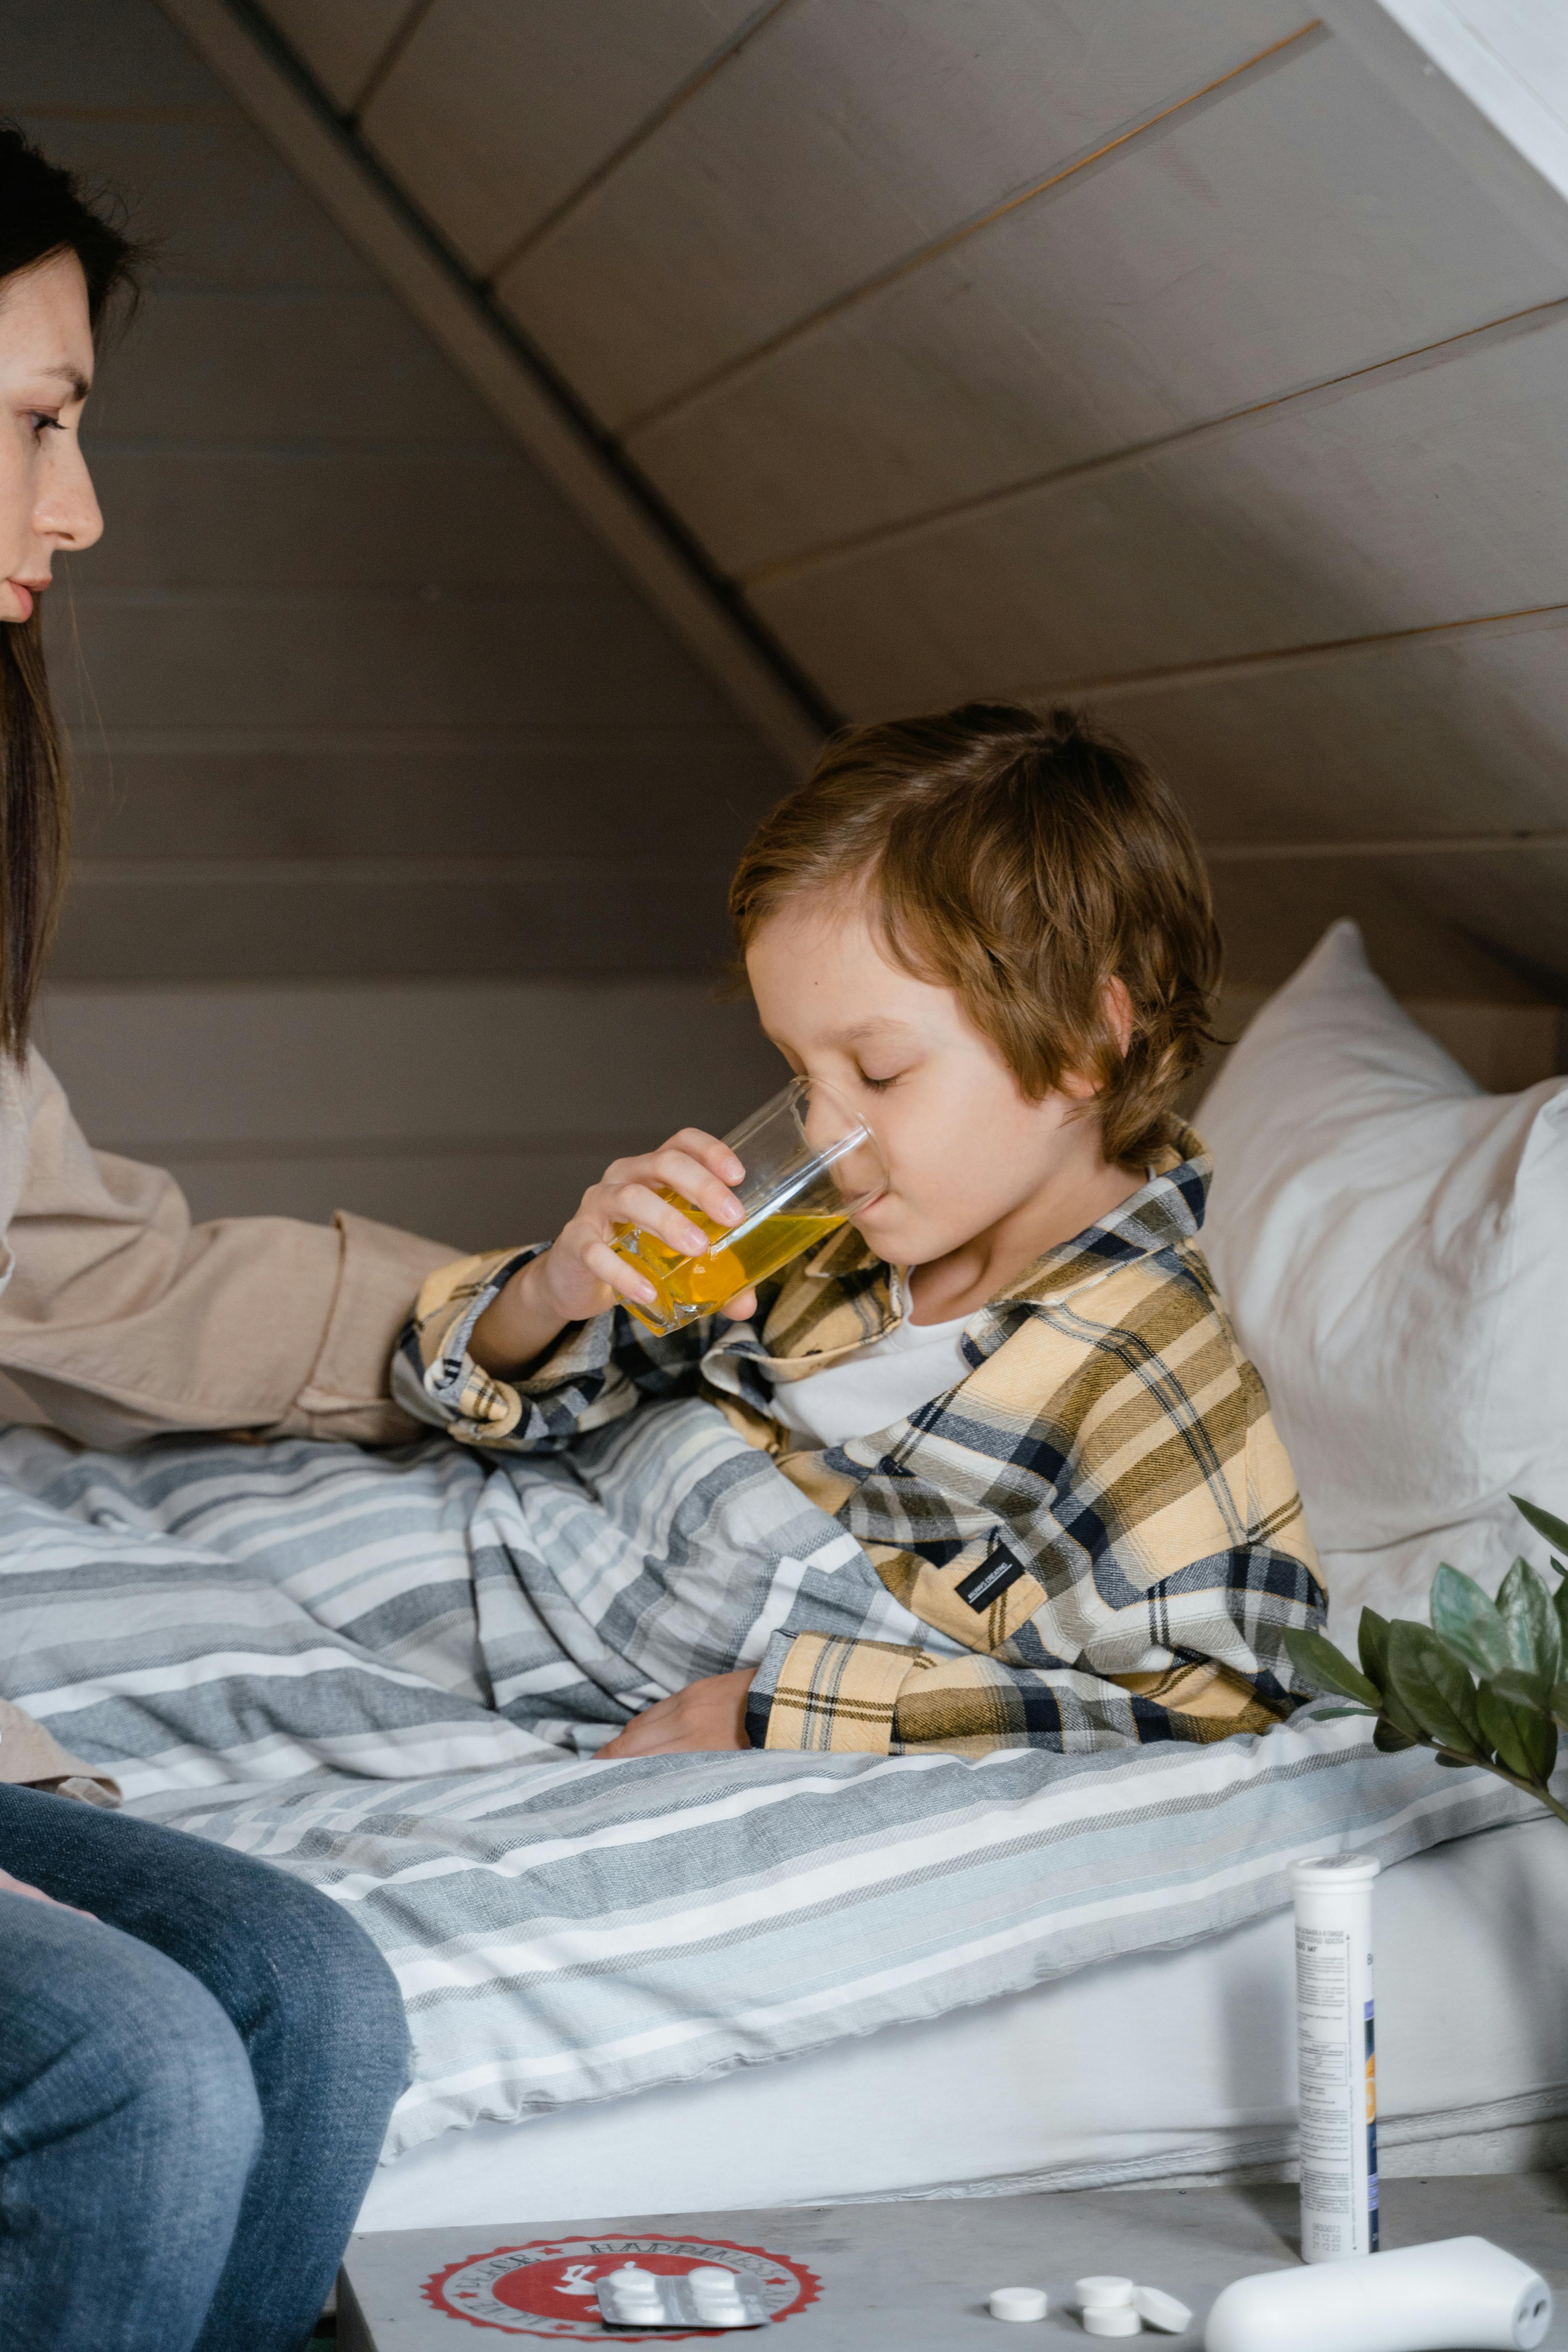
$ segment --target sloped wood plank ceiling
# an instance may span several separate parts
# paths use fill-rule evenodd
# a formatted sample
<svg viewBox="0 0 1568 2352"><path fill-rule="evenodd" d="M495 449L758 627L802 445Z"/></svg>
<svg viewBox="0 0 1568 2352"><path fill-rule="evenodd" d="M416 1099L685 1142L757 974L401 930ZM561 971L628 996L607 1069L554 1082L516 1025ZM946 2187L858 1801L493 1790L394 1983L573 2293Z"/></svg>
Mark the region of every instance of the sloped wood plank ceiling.
<svg viewBox="0 0 1568 2352"><path fill-rule="evenodd" d="M1211 849L1236 979L1277 981L1336 914L1359 915L1390 980L1414 994L1568 994L1568 209L1520 163L1443 135L1452 89L1413 104L1344 32L1361 0L1317 16L1300 0L266 0L266 16L393 178L650 481L831 706L858 718L981 696L1085 702L1165 762Z"/></svg>

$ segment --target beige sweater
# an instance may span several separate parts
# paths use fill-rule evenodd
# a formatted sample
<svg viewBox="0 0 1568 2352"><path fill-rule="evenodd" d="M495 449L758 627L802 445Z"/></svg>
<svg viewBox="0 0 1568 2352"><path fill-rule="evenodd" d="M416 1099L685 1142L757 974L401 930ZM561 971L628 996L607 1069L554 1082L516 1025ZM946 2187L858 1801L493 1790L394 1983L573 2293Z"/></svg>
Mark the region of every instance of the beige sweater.
<svg viewBox="0 0 1568 2352"><path fill-rule="evenodd" d="M154 1433L209 1430L393 1443L417 1433L388 1395L388 1370L396 1335L426 1276L455 1255L450 1249L341 1212L330 1228L269 1216L194 1223L180 1189L168 1173L89 1149L52 1073L35 1053L21 1066L0 1059L0 1421L47 1426L94 1448L121 1448ZM20 1709L0 1700L0 1781L48 1784L103 1801L114 1795L113 1780L69 1756Z"/></svg>

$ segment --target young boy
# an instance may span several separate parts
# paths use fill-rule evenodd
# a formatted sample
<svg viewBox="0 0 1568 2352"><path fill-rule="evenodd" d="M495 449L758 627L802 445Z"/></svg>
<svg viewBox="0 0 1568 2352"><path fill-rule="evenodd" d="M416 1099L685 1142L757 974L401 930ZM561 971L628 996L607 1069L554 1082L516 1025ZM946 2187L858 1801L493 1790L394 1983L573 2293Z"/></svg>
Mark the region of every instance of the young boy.
<svg viewBox="0 0 1568 2352"><path fill-rule="evenodd" d="M733 1224L740 1162L710 1135L687 1129L653 1153L613 1164L551 1246L465 1262L430 1278L405 1340L398 1393L475 1445L550 1450L663 1399L706 1396L859 1545L882 1589L933 1636L930 1648L807 1627L775 1632L757 1664L702 1677L640 1712L599 1755L734 1748L971 1752L1022 1744L1073 1749L1266 1730L1296 1703L1282 1634L1320 1622L1325 1602L1290 1466L1196 1247L1210 1163L1168 1107L1199 1056L1220 950L1197 847L1171 793L1144 765L1068 715L977 705L841 734L752 840L731 886L731 908L761 1023L793 1070L823 1079L863 1111L884 1152L890 1184L849 1226L715 1317L658 1339L616 1301L654 1293L609 1244L618 1226L647 1227L683 1252L708 1244L659 1187Z"/></svg>

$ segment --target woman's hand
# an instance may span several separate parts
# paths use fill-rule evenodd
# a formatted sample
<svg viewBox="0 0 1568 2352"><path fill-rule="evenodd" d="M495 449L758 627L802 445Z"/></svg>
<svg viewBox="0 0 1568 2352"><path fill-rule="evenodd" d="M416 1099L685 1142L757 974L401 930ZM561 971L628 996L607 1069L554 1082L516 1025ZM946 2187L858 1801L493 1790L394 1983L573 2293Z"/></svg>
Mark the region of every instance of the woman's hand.
<svg viewBox="0 0 1568 2352"><path fill-rule="evenodd" d="M725 1144L699 1129L685 1129L653 1153L613 1162L601 1181L585 1192L576 1212L550 1248L515 1276L475 1325L469 1352L485 1370L501 1376L542 1356L566 1325L596 1317L622 1298L655 1306L654 1287L610 1247L617 1226L649 1230L683 1256L709 1249L710 1236L659 1192L665 1186L727 1228L742 1222L742 1207L729 1188L743 1177L743 1165ZM727 1303L723 1312L740 1320L754 1310L754 1294L749 1290Z"/></svg>
<svg viewBox="0 0 1568 2352"><path fill-rule="evenodd" d="M72 1916L91 1918L95 1916L79 1910L72 1906L61 1904L40 1889L27 1883L18 1880L0 1869L0 1893L16 1895L37 1901L47 1906L70 1912Z"/></svg>
<svg viewBox="0 0 1568 2352"><path fill-rule="evenodd" d="M746 1701L756 1670L742 1669L699 1680L670 1697L657 1702L637 1716L614 1739L595 1751L598 1758L619 1759L657 1753L742 1750L750 1747L744 1728Z"/></svg>

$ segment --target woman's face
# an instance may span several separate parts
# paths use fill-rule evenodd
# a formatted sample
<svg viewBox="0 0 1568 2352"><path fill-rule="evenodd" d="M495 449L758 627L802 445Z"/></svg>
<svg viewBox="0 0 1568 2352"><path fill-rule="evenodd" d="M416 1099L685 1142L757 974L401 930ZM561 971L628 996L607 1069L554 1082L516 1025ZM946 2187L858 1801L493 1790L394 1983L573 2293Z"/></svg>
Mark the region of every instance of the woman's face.
<svg viewBox="0 0 1568 2352"><path fill-rule="evenodd" d="M64 256L12 277L0 285L0 623L20 623L30 617L36 597L49 583L55 550L89 548L101 534L102 520L79 439L79 420L91 380L93 357L85 279L75 256Z"/></svg>

